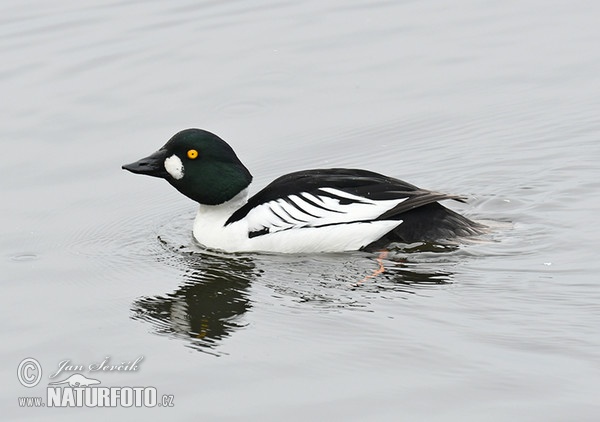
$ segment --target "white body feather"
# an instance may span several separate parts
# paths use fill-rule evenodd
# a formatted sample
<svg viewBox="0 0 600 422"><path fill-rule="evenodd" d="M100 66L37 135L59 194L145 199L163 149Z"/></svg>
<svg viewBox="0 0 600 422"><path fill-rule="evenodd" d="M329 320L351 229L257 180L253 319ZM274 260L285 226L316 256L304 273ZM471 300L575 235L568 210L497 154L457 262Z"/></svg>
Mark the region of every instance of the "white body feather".
<svg viewBox="0 0 600 422"><path fill-rule="evenodd" d="M231 200L223 204L213 206L201 205L194 223L193 234L197 241L207 247L231 252L256 251L293 253L338 252L359 249L377 240L400 224L402 220L374 220L380 215L407 199L375 200L357 196L332 188L322 188L323 195L300 193L288 196L288 202L283 198L261 204L253 209L243 218L238 221L225 225L230 216L247 202L247 190L243 191ZM348 202L331 197L330 195L348 199ZM263 230L264 234L256 234ZM253 237L249 233L256 233Z"/></svg>

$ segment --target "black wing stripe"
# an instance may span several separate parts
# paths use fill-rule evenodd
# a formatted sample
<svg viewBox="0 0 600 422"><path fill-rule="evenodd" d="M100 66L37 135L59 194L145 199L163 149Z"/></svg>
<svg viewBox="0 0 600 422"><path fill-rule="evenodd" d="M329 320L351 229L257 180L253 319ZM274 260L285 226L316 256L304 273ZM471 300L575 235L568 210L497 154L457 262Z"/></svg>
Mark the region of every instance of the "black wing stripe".
<svg viewBox="0 0 600 422"><path fill-rule="evenodd" d="M284 206L280 205L281 206L281 210L285 212L290 218L298 222L305 223L309 222L307 221L309 220L298 219L300 218L295 217L287 210L286 210Z"/></svg>
<svg viewBox="0 0 600 422"><path fill-rule="evenodd" d="M283 198L285 202L291 205L297 209L304 214L308 215L314 218L319 218L319 216L312 214L305 210L301 207L294 201L290 198L292 197L286 196L288 197ZM307 220L304 221L307 222Z"/></svg>
<svg viewBox="0 0 600 422"><path fill-rule="evenodd" d="M283 222L289 225L293 225L294 223L289 221L285 218L278 214L273 207L269 207L270 211ZM282 207L283 211L286 211L283 209Z"/></svg>
<svg viewBox="0 0 600 422"><path fill-rule="evenodd" d="M355 203L369 204L369 202L361 201L359 200L337 195L322 189L318 189L319 193L319 196L324 196L329 197L335 199L339 201L340 205L346 205L350 204Z"/></svg>
<svg viewBox="0 0 600 422"><path fill-rule="evenodd" d="M248 234L248 238L252 238L264 235L269 233L269 228L263 228L259 230L250 231Z"/></svg>
<svg viewBox="0 0 600 422"><path fill-rule="evenodd" d="M371 223L371 220L352 220L354 221L340 222L330 223L313 226L297 227L291 227L280 230L279 232L283 232L289 230L295 229L318 228L336 226L341 225L352 224L367 223ZM249 232L249 237L251 238L261 236L270 233L268 228L264 228L262 229ZM403 222L403 220L398 220L398 223L396 227L401 225Z"/></svg>
<svg viewBox="0 0 600 422"><path fill-rule="evenodd" d="M330 212L342 213L346 213L344 211L332 209L327 207L323 205L321 205L312 200L308 197L309 193L301 193L300 195L304 201L313 206ZM318 200L318 197L314 197L317 198Z"/></svg>

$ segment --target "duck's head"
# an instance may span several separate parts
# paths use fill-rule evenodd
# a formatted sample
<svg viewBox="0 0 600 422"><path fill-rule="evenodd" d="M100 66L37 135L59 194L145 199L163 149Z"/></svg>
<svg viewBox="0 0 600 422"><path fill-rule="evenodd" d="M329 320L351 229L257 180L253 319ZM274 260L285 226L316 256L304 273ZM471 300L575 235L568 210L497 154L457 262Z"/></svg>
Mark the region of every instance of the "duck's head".
<svg viewBox="0 0 600 422"><path fill-rule="evenodd" d="M200 204L217 205L230 200L249 185L252 179L251 174L238 158L232 148L224 141L213 133L199 129L186 129L176 134L161 148L151 155L130 164L123 165L122 168L136 174L143 174L165 179L180 192Z"/></svg>

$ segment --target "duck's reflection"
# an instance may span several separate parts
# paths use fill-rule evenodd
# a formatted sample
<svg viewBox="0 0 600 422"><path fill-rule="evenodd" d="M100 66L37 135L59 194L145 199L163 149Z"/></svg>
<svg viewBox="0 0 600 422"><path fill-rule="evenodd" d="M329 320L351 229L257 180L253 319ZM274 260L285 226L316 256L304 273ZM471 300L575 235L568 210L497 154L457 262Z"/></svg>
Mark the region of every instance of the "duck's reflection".
<svg viewBox="0 0 600 422"><path fill-rule="evenodd" d="M244 326L241 316L251 308L248 292L252 280L256 278L258 273L252 260L247 257L229 257L195 253L187 256L180 256L185 262L187 269L184 275L184 283L175 291L164 296L144 297L134 302L132 306L132 318L150 321L158 334L179 336L190 340L190 346L204 352L217 354L214 349L222 339Z"/></svg>
<svg viewBox="0 0 600 422"><path fill-rule="evenodd" d="M176 262L178 268L184 268L183 281L175 291L161 296L143 297L135 301L132 306L132 318L149 322L157 334L184 338L188 346L200 351L216 355L222 354L218 347L222 340L245 326L244 315L251 309L250 288L252 282L262 277L262 285L276 294L265 296L258 300L280 300L280 306L296 308L310 306L338 311L342 309L370 309L373 305L373 298L383 292L394 292L394 297L405 298L409 295L419 294L425 289L453 282L453 273L439 269L439 260L434 260L432 252L451 252L453 249L428 248L420 249L412 246L382 260L381 255L361 253L305 255L268 255L240 256L201 252L173 252L168 257L169 262ZM415 261L416 256L427 257L433 261ZM373 270L374 277L367 276Z"/></svg>

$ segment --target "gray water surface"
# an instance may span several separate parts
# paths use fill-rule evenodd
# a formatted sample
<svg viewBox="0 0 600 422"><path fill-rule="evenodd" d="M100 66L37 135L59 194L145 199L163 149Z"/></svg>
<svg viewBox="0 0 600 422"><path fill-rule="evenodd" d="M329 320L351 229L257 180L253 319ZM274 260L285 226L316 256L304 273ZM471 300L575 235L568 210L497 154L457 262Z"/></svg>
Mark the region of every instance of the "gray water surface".
<svg viewBox="0 0 600 422"><path fill-rule="evenodd" d="M600 292L598 285L600 158L600 5L592 2L481 2L462 0L454 3L337 1L282 2L80 2L4 1L0 7L1 172L2 363L2 420L260 420L595 421L600 417ZM312 255L228 254L204 250L192 241L191 228L196 206L161 180L127 174L119 167L157 150L175 131L196 126L215 132L229 142L254 175L253 193L279 175L300 169L324 167L360 167L390 175L428 189L467 196L470 203L446 205L492 227L490 233L457 246L408 245L385 256L363 252ZM174 407L95 409L18 407L18 396L45 396L49 377L63 360L89 365L109 357L114 362L131 361L144 356L138 371L95 374L104 386L151 386L174 397ZM40 385L27 389L16 379L17 366L26 357L38 359L44 371ZM386 271L370 279L382 264Z"/></svg>

